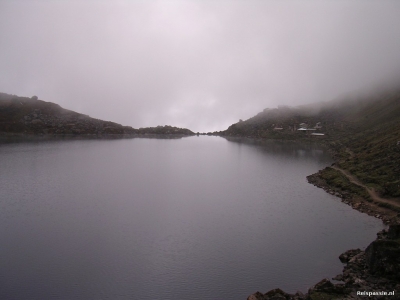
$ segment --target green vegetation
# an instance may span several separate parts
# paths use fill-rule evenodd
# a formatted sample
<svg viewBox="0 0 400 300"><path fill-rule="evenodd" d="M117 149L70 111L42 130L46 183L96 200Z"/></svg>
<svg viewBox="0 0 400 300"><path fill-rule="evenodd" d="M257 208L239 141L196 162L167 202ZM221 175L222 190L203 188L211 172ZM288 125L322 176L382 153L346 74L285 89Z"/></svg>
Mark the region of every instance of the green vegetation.
<svg viewBox="0 0 400 300"><path fill-rule="evenodd" d="M163 126L151 127L143 128L139 128L138 130L138 134L152 134L156 135L165 134L187 135L194 135L194 133L188 129L175 127L167 125Z"/></svg>
<svg viewBox="0 0 400 300"><path fill-rule="evenodd" d="M224 136L241 136L270 139L295 139L319 141L329 147L339 167L348 171L355 176L364 184L372 188L383 197L390 198L400 198L400 89L356 97L351 97L339 100L299 107L279 107L275 109L266 109L250 119L233 124L227 130L213 134ZM311 130L303 131L297 130L303 122ZM324 136L312 136L314 132L324 133ZM346 184L337 180L332 184ZM320 127L315 125L319 123Z"/></svg>
<svg viewBox="0 0 400 300"><path fill-rule="evenodd" d="M181 136L194 135L194 133L188 129L169 126L160 126L156 127L135 129L129 126L125 126L112 122L95 119L79 113L65 109L55 103L47 102L40 100L35 96L31 98L17 96L0 93L0 135L76 135L80 136L85 135L93 135L97 136L108 135L118 136L122 135L126 136L149 135L170 135Z"/></svg>
<svg viewBox="0 0 400 300"><path fill-rule="evenodd" d="M342 191L350 192L351 194L360 196L362 198L368 201L372 201L369 194L367 193L365 189L349 181L349 179L339 171L329 167L327 167L319 173L320 178L326 181L327 184Z"/></svg>
<svg viewBox="0 0 400 300"><path fill-rule="evenodd" d="M360 128L361 134L354 134L354 138L350 139L343 139L342 146L351 150L354 155L346 155L342 153L345 158L338 161L339 166L349 171L367 185L373 187L384 197L400 197L400 145L397 145L397 141L400 140L400 122L389 122L370 128Z"/></svg>
<svg viewBox="0 0 400 300"><path fill-rule="evenodd" d="M380 207L388 208L389 209L395 211L400 212L400 208L395 206L388 203L378 203L377 205Z"/></svg>

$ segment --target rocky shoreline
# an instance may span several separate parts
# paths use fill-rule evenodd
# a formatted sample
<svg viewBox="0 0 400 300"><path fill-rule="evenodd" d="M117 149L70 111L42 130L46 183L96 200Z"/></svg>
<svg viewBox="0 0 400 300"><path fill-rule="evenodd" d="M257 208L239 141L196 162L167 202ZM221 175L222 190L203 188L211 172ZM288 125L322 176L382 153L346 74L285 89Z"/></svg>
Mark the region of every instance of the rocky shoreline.
<svg viewBox="0 0 400 300"><path fill-rule="evenodd" d="M314 300L337 299L399 299L400 287L400 213L389 208L381 206L377 203L373 201L364 199L355 194L337 187L328 184L321 175L324 169L307 177L308 182L318 187L322 188L327 192L342 199L342 202L349 205L354 209L380 219L390 227L377 233L377 237L364 251L357 249L352 249L342 253L339 257L340 261L345 264L342 273L334 277L330 280L325 278L309 289L307 293L298 292L295 294L289 294L279 289L273 289L264 294L257 292L249 296L246 300L276 300L280 299L291 300Z"/></svg>
<svg viewBox="0 0 400 300"><path fill-rule="evenodd" d="M337 187L330 185L321 177L321 173L325 171L323 169L317 173L307 176L308 182L318 187L324 189L328 193L335 196L339 197L344 204L350 205L354 209L380 219L384 222L382 223L389 225L400 224L400 213L384 206L376 202L362 198L355 194Z"/></svg>
<svg viewBox="0 0 400 300"><path fill-rule="evenodd" d="M246 300L272 300L285 299L302 300L335 299L361 299L365 297L369 299L399 299L397 293L400 288L400 225L391 225L388 230L384 230L378 233L377 239L368 246L365 251L359 249L349 250L340 255L339 258L345 265L342 273L332 278L337 283L332 283L329 279L324 279L309 289L306 294L299 292L295 294L289 294L279 289L275 289L263 294L259 292L250 295Z"/></svg>

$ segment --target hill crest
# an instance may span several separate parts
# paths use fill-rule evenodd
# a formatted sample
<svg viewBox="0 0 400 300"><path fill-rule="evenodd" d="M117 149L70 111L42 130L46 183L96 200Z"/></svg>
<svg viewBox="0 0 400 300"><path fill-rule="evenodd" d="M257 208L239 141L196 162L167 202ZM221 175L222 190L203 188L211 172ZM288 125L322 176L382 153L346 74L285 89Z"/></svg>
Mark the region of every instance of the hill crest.
<svg viewBox="0 0 400 300"><path fill-rule="evenodd" d="M35 96L30 98L0 93L0 134L39 135L126 135L182 135L180 136L194 135L194 133L188 129L169 126L162 126L136 129L129 126L124 126L118 123L92 118L87 115L63 108L57 104L40 100Z"/></svg>

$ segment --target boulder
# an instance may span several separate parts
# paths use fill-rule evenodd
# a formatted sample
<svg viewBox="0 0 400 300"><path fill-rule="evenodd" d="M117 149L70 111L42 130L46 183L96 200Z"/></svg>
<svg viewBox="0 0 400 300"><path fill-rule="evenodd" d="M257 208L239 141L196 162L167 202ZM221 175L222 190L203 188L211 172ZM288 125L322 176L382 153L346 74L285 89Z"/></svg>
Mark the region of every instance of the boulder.
<svg viewBox="0 0 400 300"><path fill-rule="evenodd" d="M39 119L36 119L32 120L31 124L35 125L39 125L43 124L43 121Z"/></svg>
<svg viewBox="0 0 400 300"><path fill-rule="evenodd" d="M261 293L257 291L257 292L251 295L246 299L248 300L265 300L264 295Z"/></svg>
<svg viewBox="0 0 400 300"><path fill-rule="evenodd" d="M362 252L360 249L352 249L342 253L339 257L339 258L342 263L346 263L350 261L354 256Z"/></svg>
<svg viewBox="0 0 400 300"><path fill-rule="evenodd" d="M387 237L390 239L400 239L400 225L398 224L396 225L391 225L389 228Z"/></svg>
<svg viewBox="0 0 400 300"><path fill-rule="evenodd" d="M345 292L344 289L344 285L342 284L334 284L327 279L323 279L314 286L315 287L310 288L309 293L310 295L317 292L321 293L334 294L342 294Z"/></svg>
<svg viewBox="0 0 400 300"><path fill-rule="evenodd" d="M366 256L366 260L369 271L372 274L395 280L400 280L400 245L399 241L395 240L376 240L369 245L365 250Z"/></svg>
<svg viewBox="0 0 400 300"><path fill-rule="evenodd" d="M277 288L269 291L265 294L264 295L264 299L273 300L285 300L293 298L288 294L281 290L282 289Z"/></svg>

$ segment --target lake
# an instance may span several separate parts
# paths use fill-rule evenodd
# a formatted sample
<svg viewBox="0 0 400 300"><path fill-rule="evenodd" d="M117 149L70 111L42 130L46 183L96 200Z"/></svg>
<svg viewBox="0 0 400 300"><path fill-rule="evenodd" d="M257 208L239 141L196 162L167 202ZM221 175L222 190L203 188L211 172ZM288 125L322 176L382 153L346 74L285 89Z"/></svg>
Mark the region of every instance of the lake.
<svg viewBox="0 0 400 300"><path fill-rule="evenodd" d="M335 197L307 183L306 177L333 162L326 152L316 145L282 142L254 143L206 136L177 139L157 139L79 140L3 143L0 147L0 299L246 299L248 295L257 291L265 292L278 287L287 292L305 291L323 278L330 278L341 272L343 267L338 258L341 253L352 248L364 248L376 237L376 233L384 227L381 221L355 211Z"/></svg>

